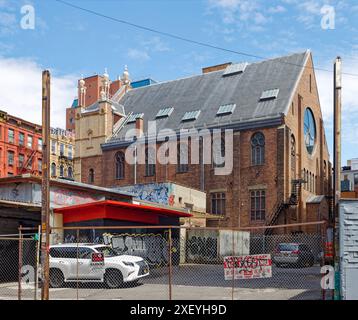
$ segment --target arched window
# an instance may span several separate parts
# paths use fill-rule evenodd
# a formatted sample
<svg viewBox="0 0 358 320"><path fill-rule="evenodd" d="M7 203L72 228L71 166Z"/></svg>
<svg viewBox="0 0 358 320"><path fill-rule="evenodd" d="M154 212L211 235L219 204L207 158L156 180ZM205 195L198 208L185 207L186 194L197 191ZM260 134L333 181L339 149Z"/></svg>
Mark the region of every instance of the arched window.
<svg viewBox="0 0 358 320"><path fill-rule="evenodd" d="M124 179L125 175L125 156L123 152L122 151L118 151L115 156L116 174L116 178L117 180Z"/></svg>
<svg viewBox="0 0 358 320"><path fill-rule="evenodd" d="M265 139L264 135L260 132L258 132L253 135L251 139L251 161L252 165L260 165L264 164L265 160Z"/></svg>
<svg viewBox="0 0 358 320"><path fill-rule="evenodd" d="M60 177L63 177L64 175L64 167L62 164L60 167Z"/></svg>
<svg viewBox="0 0 358 320"><path fill-rule="evenodd" d="M294 135L291 135L291 165L292 179L295 179L296 177L296 143Z"/></svg>
<svg viewBox="0 0 358 320"><path fill-rule="evenodd" d="M57 167L56 169L56 165L57 164L53 163L51 165L51 176L54 177L56 176L56 171Z"/></svg>
<svg viewBox="0 0 358 320"><path fill-rule="evenodd" d="M95 183L94 182L94 169L90 168L92 169L89 169L89 173L88 182L91 184Z"/></svg>
<svg viewBox="0 0 358 320"><path fill-rule="evenodd" d="M154 148L148 148L148 146L145 150L145 160L146 176L154 176L155 174L155 150L152 149Z"/></svg>
<svg viewBox="0 0 358 320"><path fill-rule="evenodd" d="M73 171L72 167L68 167L68 177L71 178L73 177Z"/></svg>

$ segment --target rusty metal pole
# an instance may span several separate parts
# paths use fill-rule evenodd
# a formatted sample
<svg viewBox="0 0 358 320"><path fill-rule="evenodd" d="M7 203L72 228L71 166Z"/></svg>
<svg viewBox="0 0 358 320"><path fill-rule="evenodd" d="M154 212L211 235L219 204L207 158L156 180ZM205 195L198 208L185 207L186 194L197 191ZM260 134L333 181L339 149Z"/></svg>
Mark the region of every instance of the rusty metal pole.
<svg viewBox="0 0 358 320"><path fill-rule="evenodd" d="M339 239L339 203L341 194L340 189L341 191L341 178L340 180L341 172L341 103L342 99L341 95L342 85L342 75L341 71L342 67L342 62L340 57L337 57L335 61L334 68L334 219L334 228L335 232L334 247L334 258L335 278L335 282L334 299L339 301L340 297L340 272Z"/></svg>
<svg viewBox="0 0 358 320"><path fill-rule="evenodd" d="M232 300L234 300L235 281L235 260L236 262L235 256L234 235L234 230L232 230Z"/></svg>
<svg viewBox="0 0 358 320"><path fill-rule="evenodd" d="M172 230L173 229L169 228L168 240L169 248L169 275L168 279L169 283L169 300L172 300Z"/></svg>
<svg viewBox="0 0 358 320"><path fill-rule="evenodd" d="M36 242L36 257L35 274L35 283L34 296L34 300L37 300L38 298L38 290L37 292L38 286L38 275L39 265L40 251L41 227L39 224L38 229L38 239Z"/></svg>
<svg viewBox="0 0 358 320"><path fill-rule="evenodd" d="M43 142L42 157L43 162L42 179L42 200L41 223L42 236L41 237L41 253L42 277L42 287L41 296L42 300L49 300L49 254L48 250L49 244L49 236L50 228L49 224L50 208L50 179L49 175L50 159L50 86L50 72L46 69L42 74L42 138Z"/></svg>
<svg viewBox="0 0 358 320"><path fill-rule="evenodd" d="M22 226L20 226L19 229L19 240L18 238L19 243L18 250L19 250L18 261L18 300L21 300L22 298L22 283L21 285L22 278L21 274L22 266L22 251L23 247L22 238Z"/></svg>

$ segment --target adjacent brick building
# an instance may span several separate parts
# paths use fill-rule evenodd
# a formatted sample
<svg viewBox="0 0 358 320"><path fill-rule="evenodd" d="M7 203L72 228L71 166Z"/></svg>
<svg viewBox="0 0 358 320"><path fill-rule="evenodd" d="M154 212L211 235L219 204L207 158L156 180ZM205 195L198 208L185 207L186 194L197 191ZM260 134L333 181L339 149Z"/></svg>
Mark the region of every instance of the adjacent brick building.
<svg viewBox="0 0 358 320"><path fill-rule="evenodd" d="M42 169L42 137L41 126L19 118L11 115L3 111L0 111L0 178L10 176L18 175L26 173L30 173L34 175L41 175Z"/></svg>
<svg viewBox="0 0 358 320"><path fill-rule="evenodd" d="M247 226L316 221L328 218L331 184L331 169L311 52L306 52L256 63L225 64L203 69L203 74L183 79L154 84L130 90L129 83L123 84L129 90L120 89L113 99L105 94L91 106L76 109L76 148L82 148L75 160L76 180L108 187L117 187L147 183L173 182L207 192L207 210L219 217L217 221L211 221L212 225L231 226ZM132 165L125 161L125 151L132 140L125 139L130 130L136 129L136 137L147 137L149 121L155 121L157 130L170 129L177 134L182 130L207 129L212 135L215 129L233 129L233 171L228 175L215 175L215 169L221 166L213 161L209 165L202 162L198 164L170 164L150 163L150 152L146 152L145 164ZM213 152L213 160L220 152L223 156L226 151L222 144L219 151ZM163 145L163 140L154 147L158 152ZM205 144L204 139L199 144L202 151ZM199 159L204 159L201 151Z"/></svg>

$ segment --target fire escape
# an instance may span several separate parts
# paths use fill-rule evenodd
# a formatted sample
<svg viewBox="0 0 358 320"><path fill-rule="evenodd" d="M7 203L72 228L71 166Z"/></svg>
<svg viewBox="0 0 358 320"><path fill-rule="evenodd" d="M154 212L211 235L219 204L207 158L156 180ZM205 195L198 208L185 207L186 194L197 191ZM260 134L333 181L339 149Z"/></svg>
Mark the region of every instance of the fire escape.
<svg viewBox="0 0 358 320"><path fill-rule="evenodd" d="M275 205L270 216L268 218L266 224L266 226L272 226L276 224L279 218L284 211L285 213L287 209L293 206L297 206L300 198L301 194L302 183L304 183L304 179L294 179L296 180L292 180L292 189L290 197L286 200L279 200ZM270 228L265 230L265 235L269 235L272 234L273 230L274 229Z"/></svg>
<svg viewBox="0 0 358 320"><path fill-rule="evenodd" d="M19 174L29 173L33 174L36 172L33 169L32 164L30 168L29 165L33 163L34 162L32 162L36 153L36 150L32 150L30 156L28 156L26 161L21 164L23 165L19 167Z"/></svg>

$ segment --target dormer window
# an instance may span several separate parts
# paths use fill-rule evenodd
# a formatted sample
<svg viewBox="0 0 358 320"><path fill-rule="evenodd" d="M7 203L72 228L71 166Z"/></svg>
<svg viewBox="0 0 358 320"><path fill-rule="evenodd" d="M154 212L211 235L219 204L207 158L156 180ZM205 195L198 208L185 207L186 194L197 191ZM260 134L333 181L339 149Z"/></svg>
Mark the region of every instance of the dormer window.
<svg viewBox="0 0 358 320"><path fill-rule="evenodd" d="M169 117L174 110L173 106L168 108L160 109L157 114L156 117L157 118L162 118Z"/></svg>
<svg viewBox="0 0 358 320"><path fill-rule="evenodd" d="M232 114L236 107L236 104L227 104L225 105L221 105L218 110L216 114L216 116L222 116Z"/></svg>
<svg viewBox="0 0 358 320"><path fill-rule="evenodd" d="M275 99L277 98L279 93L279 89L271 89L269 90L263 91L261 97L260 96L260 101Z"/></svg>
<svg viewBox="0 0 358 320"><path fill-rule="evenodd" d="M195 110L197 111L190 111L185 113L182 119L182 121L191 121L196 120L199 116L200 114L200 110Z"/></svg>

